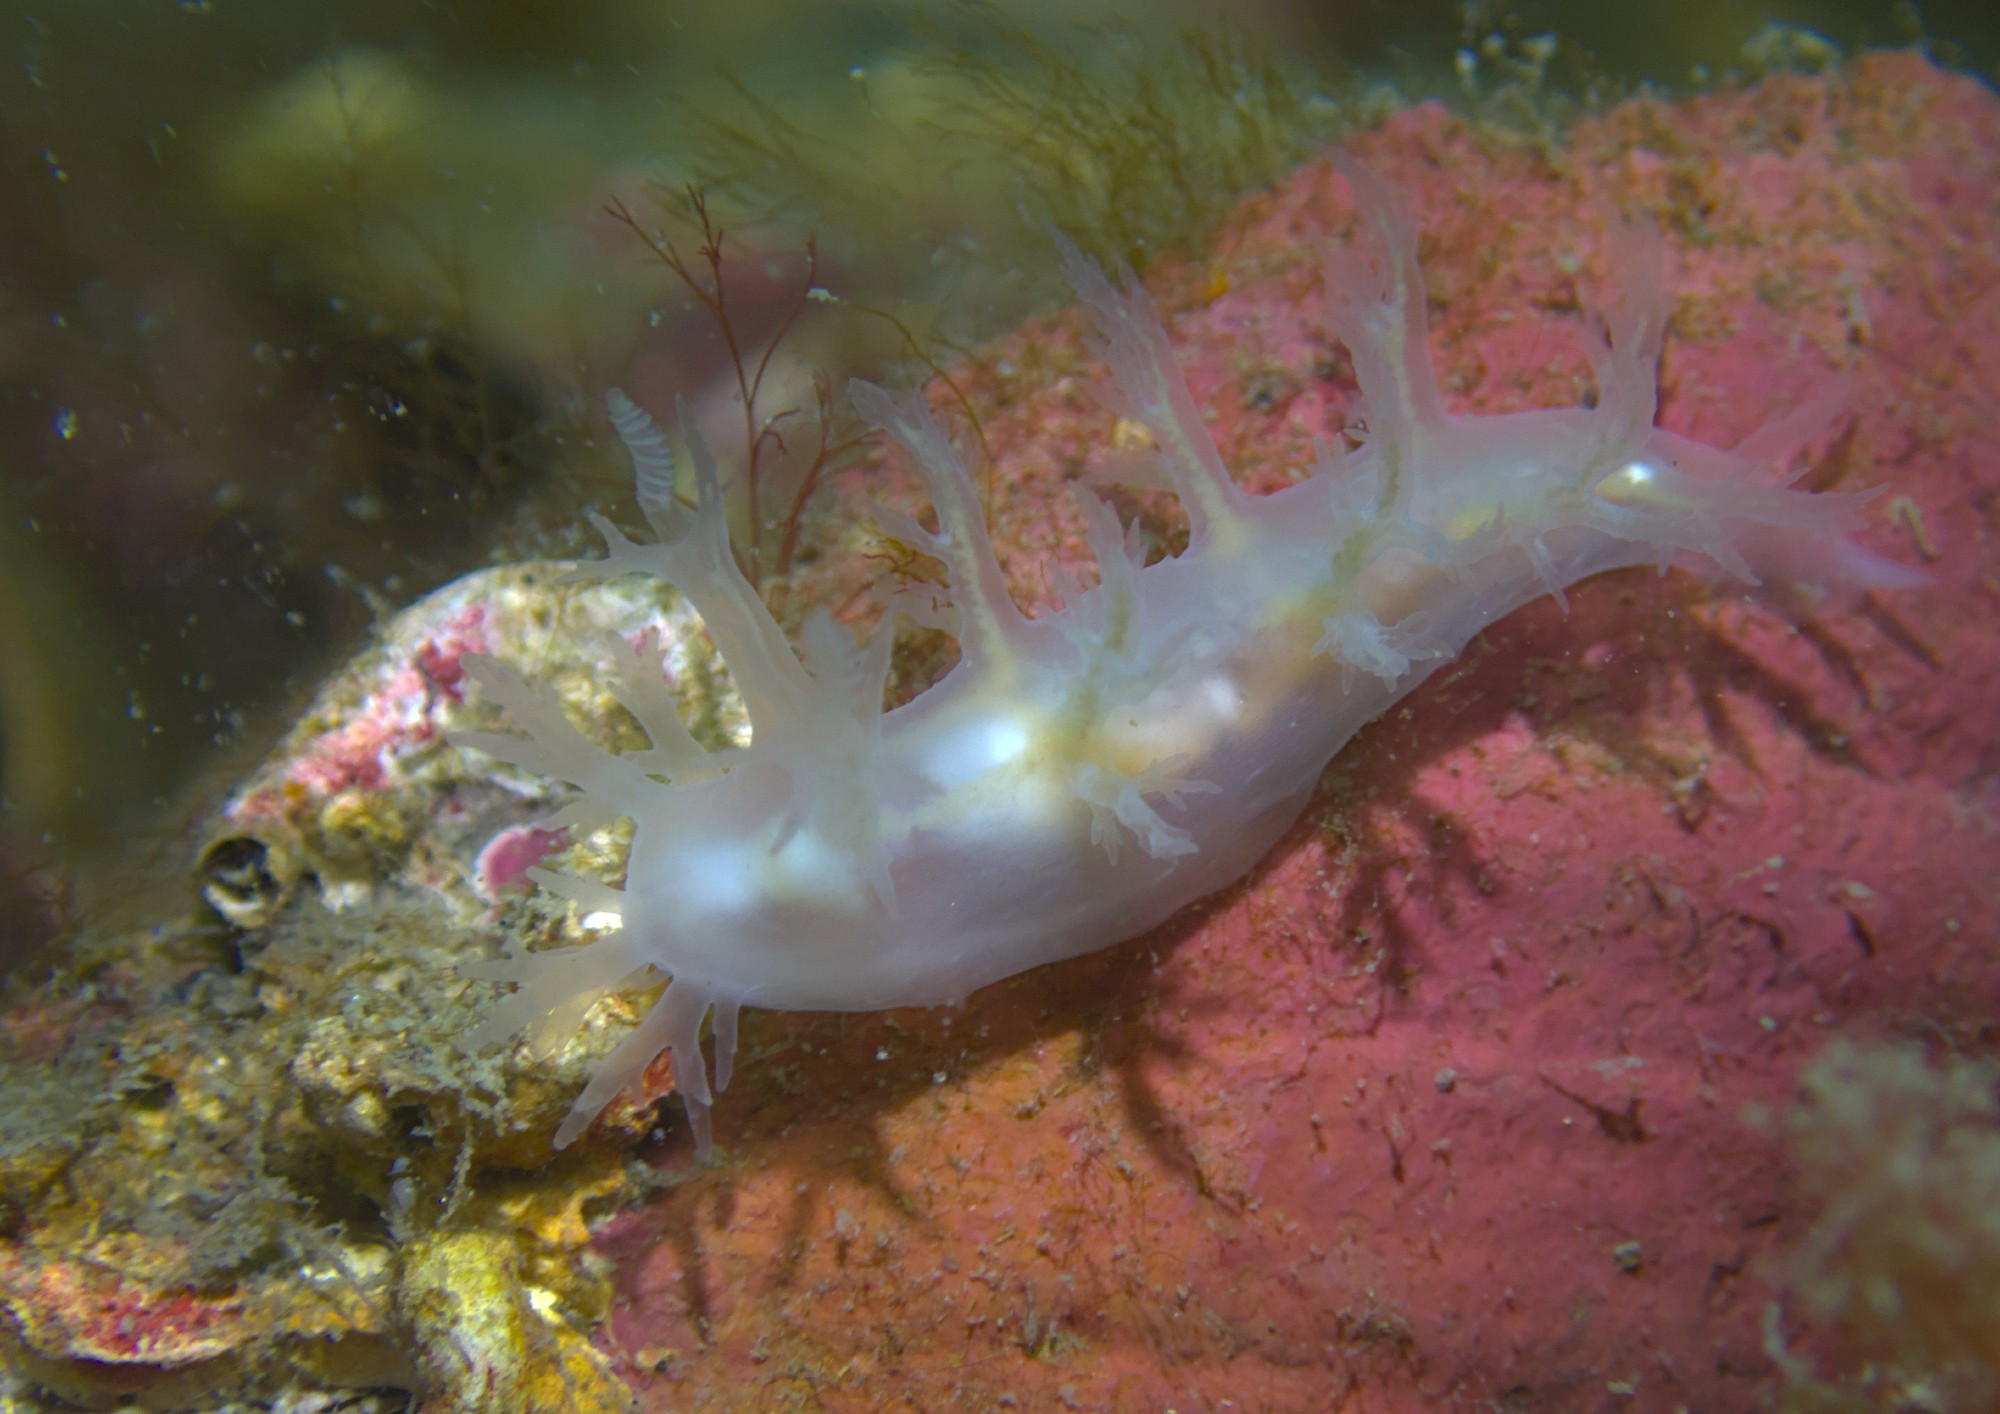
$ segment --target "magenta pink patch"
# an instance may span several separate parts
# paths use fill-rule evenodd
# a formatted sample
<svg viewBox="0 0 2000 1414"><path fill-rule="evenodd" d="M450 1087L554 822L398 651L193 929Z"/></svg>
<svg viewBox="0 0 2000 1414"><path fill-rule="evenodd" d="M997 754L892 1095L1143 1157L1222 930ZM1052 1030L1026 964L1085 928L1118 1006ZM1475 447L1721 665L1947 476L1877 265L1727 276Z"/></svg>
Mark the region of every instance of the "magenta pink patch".
<svg viewBox="0 0 2000 1414"><path fill-rule="evenodd" d="M566 842L567 830L520 826L501 831L481 850L474 864L474 884L480 895L489 902L497 902L501 894L511 891L523 891L533 886L526 873Z"/></svg>
<svg viewBox="0 0 2000 1414"><path fill-rule="evenodd" d="M465 675L462 659L467 652L484 651L487 636L485 631L488 613L484 605L474 604L441 627L434 637L423 644L416 653L416 666L426 680L455 703L462 700L461 685Z"/></svg>

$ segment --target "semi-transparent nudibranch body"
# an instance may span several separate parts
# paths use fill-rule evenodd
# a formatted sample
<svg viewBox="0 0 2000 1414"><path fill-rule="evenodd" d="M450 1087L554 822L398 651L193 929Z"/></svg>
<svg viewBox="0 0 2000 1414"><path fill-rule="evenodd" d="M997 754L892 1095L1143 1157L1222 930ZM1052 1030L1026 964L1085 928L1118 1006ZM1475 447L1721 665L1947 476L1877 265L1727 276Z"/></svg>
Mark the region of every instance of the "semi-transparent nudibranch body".
<svg viewBox="0 0 2000 1414"><path fill-rule="evenodd" d="M572 824L629 816L634 829L624 888L540 875L589 910L619 915L623 925L588 946L508 957L467 970L515 983L474 1039L497 1040L538 1019L568 1024L606 990L665 973L671 983L578 1098L556 1141L565 1145L665 1048L704 1150L712 1092L728 1084L740 1008L863 1010L953 1002L1000 978L1136 936L1247 871L1296 819L1334 753L1496 620L1534 598L1620 566L1682 566L1749 580L1777 568L1821 591L1915 580L1847 539L1865 493L1812 494L1791 485L1783 464L1837 409L1837 398L1803 409L1724 451L1655 427L1657 366L1668 308L1658 237L1614 232L1615 304L1587 333L1599 390L1595 406L1465 418L1447 414L1427 351L1415 223L1393 190L1338 153L1362 214L1358 236L1326 259L1325 310L1352 356L1366 410L1364 443L1322 453L1308 476L1268 497L1239 490L1222 462L1147 294L1129 274L1117 285L1063 242L1062 257L1125 415L1148 428L1191 527L1184 553L1146 565L1110 507L1079 490L1100 581L1045 617L1027 618L1008 595L965 463L920 396L855 384L855 406L904 448L925 474L938 530L885 511L885 529L946 566L960 661L906 706L881 710L894 616L862 644L824 615L808 621L796 652L732 557L717 467L690 427L695 508L679 503L669 445L647 415L614 390L609 412L635 463L638 499L658 543L636 544L599 516L611 553L581 575L657 574L695 605L734 678L753 728L748 746L706 751L686 730L656 663L621 650L617 695L651 737L649 750L613 756L578 734L549 695L491 659L467 666L522 733L458 739L578 788ZM713 1081L699 1039L712 1015Z"/></svg>

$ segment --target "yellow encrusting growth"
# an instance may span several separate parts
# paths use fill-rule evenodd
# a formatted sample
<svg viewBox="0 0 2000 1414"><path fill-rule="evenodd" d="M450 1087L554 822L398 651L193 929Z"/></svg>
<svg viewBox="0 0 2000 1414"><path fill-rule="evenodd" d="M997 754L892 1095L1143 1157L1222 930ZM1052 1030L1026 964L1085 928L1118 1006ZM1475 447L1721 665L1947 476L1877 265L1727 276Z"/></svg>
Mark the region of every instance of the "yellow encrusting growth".
<svg viewBox="0 0 2000 1414"><path fill-rule="evenodd" d="M1822 1371L1786 1346L1781 1307L1772 1305L1766 1324L1767 1348L1787 1377L1787 1409L1802 1411L1972 1410L1992 1408L2000 1395L2000 1070L1990 1061L1959 1059L1932 1065L1915 1046L1857 1046L1838 1041L1804 1070L1802 1101L1788 1117L1808 1193L1819 1213L1784 1269L1789 1298L1836 1331L1851 1361L1844 1369Z"/></svg>

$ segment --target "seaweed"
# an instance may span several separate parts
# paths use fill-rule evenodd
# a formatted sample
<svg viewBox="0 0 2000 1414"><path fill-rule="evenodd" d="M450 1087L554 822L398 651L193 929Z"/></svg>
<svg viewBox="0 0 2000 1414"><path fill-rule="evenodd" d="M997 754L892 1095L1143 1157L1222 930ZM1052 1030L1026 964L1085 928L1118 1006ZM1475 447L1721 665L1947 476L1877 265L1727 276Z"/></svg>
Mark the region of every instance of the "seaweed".
<svg viewBox="0 0 2000 1414"><path fill-rule="evenodd" d="M798 555L805 509L824 478L854 454L867 438L843 422L836 410L833 389L824 374L815 375L813 424L816 441L779 514L767 522L762 499L772 454L783 459L790 453L782 424L801 413L796 407L765 414L762 403L774 356L797 325L809 302L832 298L820 287L817 240L809 235L804 242L805 271L799 289L759 351L749 345L733 314L725 272L725 229L712 217L706 190L690 184L679 195L700 236L691 259L659 227L646 227L621 198L606 204L607 215L631 231L667 267L708 314L726 348L743 424L742 485L747 505L744 535L737 549L742 568L753 587L763 588L767 571L780 579L789 573Z"/></svg>

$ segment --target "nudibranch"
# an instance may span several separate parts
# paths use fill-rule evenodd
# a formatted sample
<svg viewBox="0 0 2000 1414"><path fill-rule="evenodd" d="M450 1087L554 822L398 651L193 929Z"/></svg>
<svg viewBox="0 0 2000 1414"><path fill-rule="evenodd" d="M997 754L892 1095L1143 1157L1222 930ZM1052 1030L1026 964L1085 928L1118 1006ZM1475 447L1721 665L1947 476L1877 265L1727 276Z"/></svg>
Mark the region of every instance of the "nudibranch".
<svg viewBox="0 0 2000 1414"><path fill-rule="evenodd" d="M1901 585L1913 576L1850 541L1864 493L1807 493L1781 467L1836 408L1822 399L1724 451L1655 426L1657 368L1668 307L1658 236L1613 233L1619 300L1590 330L1595 406L1464 418L1447 413L1429 357L1415 223L1396 192L1348 157L1333 156L1358 199L1358 236L1326 259L1323 302L1366 400L1365 440L1351 448L1323 443L1310 474L1271 495L1247 495L1227 472L1147 293L1128 272L1117 286L1064 241L1061 256L1126 415L1148 429L1190 527L1185 551L1148 565L1109 506L1078 489L1099 583L1032 619L1009 598L966 464L921 397L855 383L853 404L906 450L925 476L938 529L884 511L884 529L945 566L959 661L907 705L882 711L894 614L861 644L824 613L806 621L796 653L732 556L717 466L691 425L686 431L697 504L679 502L669 444L646 414L614 390L608 410L635 466L637 499L658 543L636 544L598 515L610 553L578 576L658 575L694 605L733 677L752 727L748 745L706 750L686 730L657 663L622 648L615 694L650 736L650 749L617 756L585 740L549 694L493 660L467 660L473 677L525 735L469 734L455 740L576 787L567 823L633 822L623 889L541 872L542 884L622 923L593 943L470 965L469 974L516 983L473 1036L484 1044L542 1018L570 1026L607 990L669 977L659 1000L598 1069L555 1136L565 1146L666 1048L700 1148L709 1147L708 1106L732 1072L740 1008L859 1011L950 1003L1006 976L1132 938L1248 871L1300 814L1330 759L1356 734L1518 605L1620 566L1687 566L1751 581L1775 571L1828 586ZM712 1012L713 1085L700 1033Z"/></svg>

